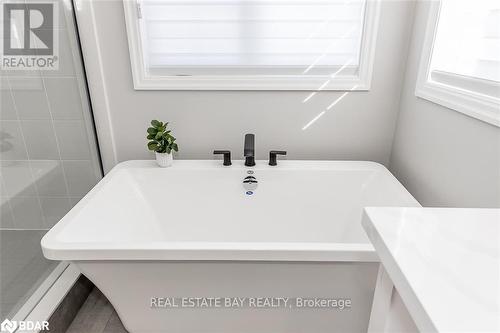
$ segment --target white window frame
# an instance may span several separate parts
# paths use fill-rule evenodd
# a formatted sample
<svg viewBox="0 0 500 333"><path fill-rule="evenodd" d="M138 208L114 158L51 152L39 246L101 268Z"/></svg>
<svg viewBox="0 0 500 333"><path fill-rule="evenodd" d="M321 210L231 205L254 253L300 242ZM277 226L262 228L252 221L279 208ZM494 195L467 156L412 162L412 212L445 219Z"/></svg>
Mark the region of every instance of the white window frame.
<svg viewBox="0 0 500 333"><path fill-rule="evenodd" d="M247 76L205 76L201 77L177 76L150 76L144 66L143 51L140 30L140 5L134 0L123 0L134 89L139 90L304 90L369 91L371 84L380 9L380 0L367 0L366 4L358 74L349 76L344 75L329 79L327 75L269 75Z"/></svg>
<svg viewBox="0 0 500 333"><path fill-rule="evenodd" d="M433 48L436 36L440 10L441 6L441 0L435 0L430 2L425 38L423 43L420 63L415 92L416 96L459 112L469 116L494 125L500 127L500 100L496 98L471 91L465 89L461 89L456 86L442 84L428 79L429 77ZM450 81L456 80L458 82L466 80L472 85L476 84L474 79L449 73L441 73Z"/></svg>

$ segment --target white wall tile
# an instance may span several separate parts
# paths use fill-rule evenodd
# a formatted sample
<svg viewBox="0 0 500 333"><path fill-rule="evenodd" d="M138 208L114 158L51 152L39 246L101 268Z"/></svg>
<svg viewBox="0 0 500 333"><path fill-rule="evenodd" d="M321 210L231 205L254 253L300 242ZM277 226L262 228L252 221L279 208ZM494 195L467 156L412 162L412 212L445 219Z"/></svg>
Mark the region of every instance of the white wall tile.
<svg viewBox="0 0 500 333"><path fill-rule="evenodd" d="M44 228L43 216L38 199L35 197L25 197L17 196L10 199L10 204L12 208L15 221L15 227L23 229L39 229Z"/></svg>
<svg viewBox="0 0 500 333"><path fill-rule="evenodd" d="M0 171L2 175L3 179L3 186L7 195L11 197L18 195L25 196L35 196L36 194L33 177L32 176L29 161L0 161Z"/></svg>
<svg viewBox="0 0 500 333"><path fill-rule="evenodd" d="M0 90L10 90L10 85L7 77L0 76Z"/></svg>
<svg viewBox="0 0 500 333"><path fill-rule="evenodd" d="M63 161L64 168L67 179L69 195L73 197L81 197L85 195L98 181L94 172L94 170L90 161Z"/></svg>
<svg viewBox="0 0 500 333"><path fill-rule="evenodd" d="M0 80L0 119L5 120L17 120L17 116L14 103L11 94L10 89L10 85L7 78L2 77Z"/></svg>
<svg viewBox="0 0 500 333"><path fill-rule="evenodd" d="M4 173L0 172L0 197L7 197L8 195L6 190L5 185L3 174Z"/></svg>
<svg viewBox="0 0 500 333"><path fill-rule="evenodd" d="M11 94L9 90L0 90L0 119L5 120L16 120L17 118L15 108Z"/></svg>
<svg viewBox="0 0 500 333"><path fill-rule="evenodd" d="M27 159L27 154L22 135L19 122L17 121L4 121L0 120L0 159L5 160L23 160Z"/></svg>
<svg viewBox="0 0 500 333"><path fill-rule="evenodd" d="M50 228L54 225L70 210L72 206L69 198L65 197L40 197L42 209L45 217L45 227Z"/></svg>
<svg viewBox="0 0 500 333"><path fill-rule="evenodd" d="M62 162L57 160L45 161L36 161L31 160L30 163L35 180L39 195L42 196L67 196L67 192L64 174L62 166Z"/></svg>
<svg viewBox="0 0 500 333"><path fill-rule="evenodd" d="M66 15L68 15L71 21L72 13L73 15L72 10L68 8L67 3L66 1L62 0L57 0L59 13L58 14L58 23L57 28L61 29L66 28L67 28L68 24L68 22L66 22ZM72 23L74 22L70 21L70 25L74 24Z"/></svg>
<svg viewBox="0 0 500 333"><path fill-rule="evenodd" d="M67 120L82 119L82 109L80 101L80 94L76 78L44 78L53 119L60 120Z"/></svg>
<svg viewBox="0 0 500 333"><path fill-rule="evenodd" d="M3 77L40 77L40 71L38 70L6 70L0 69L0 76ZM4 42L1 39L2 36L0 36L0 42Z"/></svg>
<svg viewBox="0 0 500 333"><path fill-rule="evenodd" d="M21 126L25 139L30 159L37 159L50 160L59 159L59 153L57 147L56 138L51 121L40 120L36 121L22 121Z"/></svg>
<svg viewBox="0 0 500 333"><path fill-rule="evenodd" d="M76 205L83 197L79 196L77 197L69 197L72 207Z"/></svg>
<svg viewBox="0 0 500 333"><path fill-rule="evenodd" d="M9 202L7 197L0 197L0 228L13 228L14 226L13 216L12 213Z"/></svg>
<svg viewBox="0 0 500 333"><path fill-rule="evenodd" d="M10 83L12 92L20 120L41 119L50 119L50 115L49 111L47 98L42 78L37 77L32 78L11 78Z"/></svg>
<svg viewBox="0 0 500 333"><path fill-rule="evenodd" d="M74 60L71 48L71 44L68 37L68 33L66 29L58 29L57 31L59 34L59 51L58 53L59 65L57 70L45 71L41 74L45 77L58 76L56 77L69 76L75 76Z"/></svg>
<svg viewBox="0 0 500 333"><path fill-rule="evenodd" d="M55 129L59 144L61 155L61 159L66 160L81 160L90 159L89 143L83 121L54 121Z"/></svg>

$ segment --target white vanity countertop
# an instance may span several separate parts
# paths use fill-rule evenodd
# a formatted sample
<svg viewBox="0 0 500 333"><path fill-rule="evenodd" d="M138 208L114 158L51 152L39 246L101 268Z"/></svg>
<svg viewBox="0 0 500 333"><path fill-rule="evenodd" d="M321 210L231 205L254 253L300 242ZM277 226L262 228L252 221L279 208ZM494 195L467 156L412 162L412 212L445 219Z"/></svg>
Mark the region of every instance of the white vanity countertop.
<svg viewBox="0 0 500 333"><path fill-rule="evenodd" d="M383 265L390 277L419 329L423 332L500 332L500 209L430 208L384 208L368 207L365 211L362 223Z"/></svg>

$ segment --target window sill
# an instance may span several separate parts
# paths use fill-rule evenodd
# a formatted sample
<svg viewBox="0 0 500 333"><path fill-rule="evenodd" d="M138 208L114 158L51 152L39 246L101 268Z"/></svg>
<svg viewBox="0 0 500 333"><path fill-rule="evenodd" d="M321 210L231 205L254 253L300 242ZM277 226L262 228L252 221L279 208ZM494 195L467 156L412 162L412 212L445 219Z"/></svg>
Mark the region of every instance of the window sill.
<svg viewBox="0 0 500 333"><path fill-rule="evenodd" d="M366 79L362 79L357 76L347 76L342 79L337 78L333 81L327 77L295 77L289 76L263 77L255 76L213 77L177 76L149 77L139 78L135 75L134 80L134 88L138 90L274 90L325 91L331 90L340 91L366 91L370 89L370 80Z"/></svg>
<svg viewBox="0 0 500 333"><path fill-rule="evenodd" d="M452 86L442 84L435 82L429 81L422 84L417 84L415 92L415 96L422 98L480 120L486 122L495 126L500 127L500 101L495 98L465 90L460 89Z"/></svg>

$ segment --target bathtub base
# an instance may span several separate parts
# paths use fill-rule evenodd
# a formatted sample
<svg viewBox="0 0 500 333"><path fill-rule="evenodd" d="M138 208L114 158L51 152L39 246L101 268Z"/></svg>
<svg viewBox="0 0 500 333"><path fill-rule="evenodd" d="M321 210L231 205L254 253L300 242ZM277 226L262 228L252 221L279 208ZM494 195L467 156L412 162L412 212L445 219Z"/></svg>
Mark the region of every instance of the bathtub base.
<svg viewBox="0 0 500 333"><path fill-rule="evenodd" d="M378 267L378 263L352 262L215 262L107 261L76 261L77 266L106 296L114 306L126 329L131 333L158 333L162 332L177 333L249 333L268 332L279 333L366 332L368 325ZM244 306L222 307L184 307L179 303L183 297L204 297L227 298L238 297L255 298L259 297L280 298L290 298L287 307L251 307L247 301ZM352 305L343 309L330 307L323 308L295 307L295 298L349 299ZM152 298L167 300L177 299L177 307L151 307Z"/></svg>

